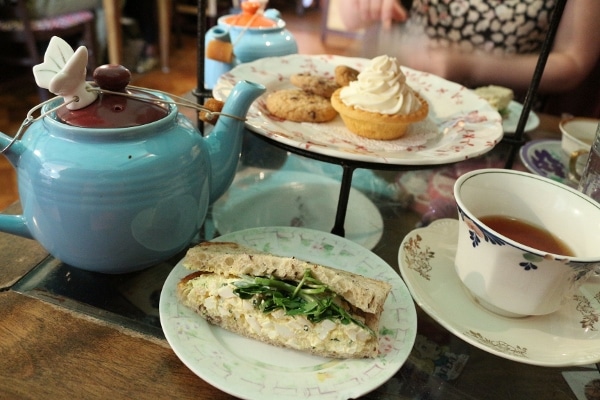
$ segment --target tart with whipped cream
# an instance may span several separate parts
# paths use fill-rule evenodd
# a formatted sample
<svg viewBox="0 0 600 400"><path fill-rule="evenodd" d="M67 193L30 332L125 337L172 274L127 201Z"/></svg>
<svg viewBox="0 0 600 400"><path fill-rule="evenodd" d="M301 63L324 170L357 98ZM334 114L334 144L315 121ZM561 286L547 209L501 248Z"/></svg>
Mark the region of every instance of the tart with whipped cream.
<svg viewBox="0 0 600 400"><path fill-rule="evenodd" d="M331 98L332 106L340 115L347 128L352 132L363 137L381 140L390 140L397 139L403 136L410 125L426 118L428 114L429 108L427 101L423 98L406 83L406 77L402 71L396 58L383 55L372 59L366 68L358 74L358 79L350 84L335 91Z"/></svg>

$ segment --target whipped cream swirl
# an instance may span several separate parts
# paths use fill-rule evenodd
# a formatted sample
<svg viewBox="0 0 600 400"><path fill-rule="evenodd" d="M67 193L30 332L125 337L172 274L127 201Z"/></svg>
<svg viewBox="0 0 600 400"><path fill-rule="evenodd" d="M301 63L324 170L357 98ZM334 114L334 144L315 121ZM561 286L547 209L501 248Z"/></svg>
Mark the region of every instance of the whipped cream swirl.
<svg viewBox="0 0 600 400"><path fill-rule="evenodd" d="M382 55L372 59L369 64L358 76L358 80L352 82L340 91L340 97L344 104L367 111L393 115L398 114L408 114L416 111L420 108L421 104L415 93L406 83L406 77L402 71L396 58Z"/></svg>

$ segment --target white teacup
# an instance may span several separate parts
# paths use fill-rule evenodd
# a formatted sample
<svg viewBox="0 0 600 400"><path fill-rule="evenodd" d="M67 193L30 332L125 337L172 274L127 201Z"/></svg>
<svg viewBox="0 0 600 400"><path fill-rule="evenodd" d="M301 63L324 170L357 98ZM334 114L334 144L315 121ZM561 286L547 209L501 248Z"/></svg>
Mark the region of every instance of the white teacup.
<svg viewBox="0 0 600 400"><path fill-rule="evenodd" d="M505 316L515 317L549 314L559 309L595 271L600 264L600 204L574 189L550 179L519 171L499 169L481 169L464 174L455 182L454 191L459 213L459 235L455 260L456 271L463 284L480 304L489 310ZM537 249L534 244L526 245L497 232L481 222L481 218L489 216L503 216L537 226L551 233L572 250L573 255L567 256Z"/></svg>
<svg viewBox="0 0 600 400"><path fill-rule="evenodd" d="M561 147L570 160L569 170L571 180L579 181L587 156L594 140L595 134L600 120L583 117L574 117L574 118L563 120L558 124L561 132Z"/></svg>

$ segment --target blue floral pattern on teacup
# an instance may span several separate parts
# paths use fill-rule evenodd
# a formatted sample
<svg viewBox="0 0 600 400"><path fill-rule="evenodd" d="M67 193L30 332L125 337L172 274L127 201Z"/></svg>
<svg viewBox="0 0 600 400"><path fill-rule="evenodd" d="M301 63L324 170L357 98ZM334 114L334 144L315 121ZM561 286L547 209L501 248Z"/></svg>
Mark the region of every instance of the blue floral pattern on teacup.
<svg viewBox="0 0 600 400"><path fill-rule="evenodd" d="M492 245L496 245L503 246L507 244L507 242L483 229L471 219L464 214L461 209L459 210L460 216L469 228L469 235L474 248L478 247L481 242L481 238ZM524 261L518 263L525 271L534 271L538 269L538 266L532 261L542 261L543 258L530 253L523 254Z"/></svg>
<svg viewBox="0 0 600 400"><path fill-rule="evenodd" d="M502 246L507 244L504 240L498 237L487 232L478 225L471 219L461 210L459 209L459 213L462 220L466 223L469 228L469 233L470 237L473 247L477 247L481 242L481 238L493 245L498 245Z"/></svg>
<svg viewBox="0 0 600 400"><path fill-rule="evenodd" d="M524 268L524 270L528 271L531 270L536 270L537 268L537 266L531 262L530 261L527 261L519 263L520 266Z"/></svg>

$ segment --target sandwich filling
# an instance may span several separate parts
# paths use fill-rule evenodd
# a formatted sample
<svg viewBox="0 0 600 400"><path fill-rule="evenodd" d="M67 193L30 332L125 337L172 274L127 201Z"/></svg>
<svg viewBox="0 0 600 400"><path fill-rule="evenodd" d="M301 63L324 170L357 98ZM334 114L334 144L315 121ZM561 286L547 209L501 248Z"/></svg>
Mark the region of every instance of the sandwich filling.
<svg viewBox="0 0 600 400"><path fill-rule="evenodd" d="M197 273L188 281L189 292L186 297L198 305L197 311L211 322L219 324L226 320L234 321L239 331L245 331L252 337L265 337L286 347L302 350L324 346L329 352L350 353L360 353L368 349L372 349L377 340L377 336L365 323L359 311L351 310L351 306L324 285L310 276L310 271L306 271L302 281L297 283L265 277L231 277L219 274Z"/></svg>

